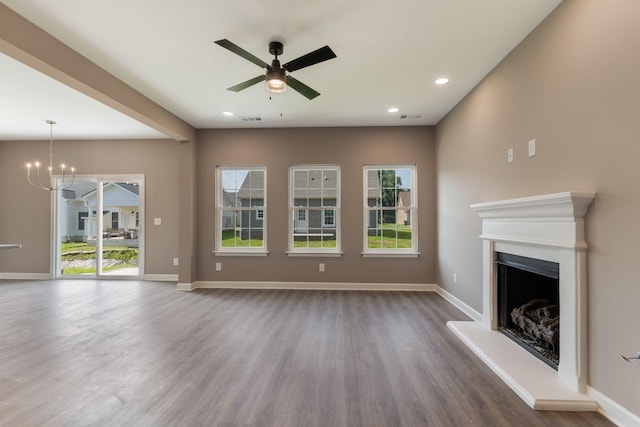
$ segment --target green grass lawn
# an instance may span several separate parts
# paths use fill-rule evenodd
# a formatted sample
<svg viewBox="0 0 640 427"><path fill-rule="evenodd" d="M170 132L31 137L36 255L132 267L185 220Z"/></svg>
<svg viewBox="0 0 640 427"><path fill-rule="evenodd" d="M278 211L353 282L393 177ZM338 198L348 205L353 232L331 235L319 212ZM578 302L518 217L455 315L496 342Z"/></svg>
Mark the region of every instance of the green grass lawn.
<svg viewBox="0 0 640 427"><path fill-rule="evenodd" d="M375 229L369 230L369 232L376 232L376 235L370 235L367 237L368 241L368 248L395 248L404 249L411 248L411 226L392 224L385 224Z"/></svg>
<svg viewBox="0 0 640 427"><path fill-rule="evenodd" d="M63 269L63 275L74 275L93 274L97 273L95 267L86 268L72 267L68 267ZM104 267L102 268L102 272L114 271L117 270L130 267L135 268L139 266L136 264L120 264L116 266Z"/></svg>
<svg viewBox="0 0 640 427"><path fill-rule="evenodd" d="M222 235L222 247L230 248L237 247L263 247L263 239L247 239L243 240L240 235L236 235L235 230L223 230Z"/></svg>
<svg viewBox="0 0 640 427"><path fill-rule="evenodd" d="M326 238L323 240L318 239L308 240L294 240L293 244L294 248L312 248L316 249L321 248L323 249L328 248L336 248L336 241L335 237L331 238Z"/></svg>
<svg viewBox="0 0 640 427"><path fill-rule="evenodd" d="M368 235L368 248L411 248L411 226L392 224L385 224L374 230L369 230L379 233L376 235ZM254 239L244 240L232 230L224 230L222 234L222 247L232 248L233 247L263 247L263 240ZM332 239L318 240L314 239L312 240L298 240L294 241L294 248L336 248L336 240Z"/></svg>

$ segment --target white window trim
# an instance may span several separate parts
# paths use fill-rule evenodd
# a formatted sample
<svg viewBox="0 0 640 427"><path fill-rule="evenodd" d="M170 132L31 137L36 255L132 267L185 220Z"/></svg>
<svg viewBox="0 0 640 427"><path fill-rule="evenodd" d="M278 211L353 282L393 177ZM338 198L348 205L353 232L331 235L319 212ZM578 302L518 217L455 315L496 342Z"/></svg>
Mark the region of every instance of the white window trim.
<svg viewBox="0 0 640 427"><path fill-rule="evenodd" d="M267 218L268 214L267 209L267 170L266 166L260 165L252 165L248 166L242 165L220 165L216 167L216 178L215 209L216 213L215 224L215 249L211 252L216 256L264 256L268 255L267 244ZM263 247L258 248L244 247L238 247L232 248L226 247L222 248L222 224L223 200L222 196L223 192L221 175L223 171L229 171L231 170L262 171L264 175L263 188L264 193L263 206L258 207L235 207L234 210L256 210L256 216L257 214L256 208L263 211L262 225L263 237Z"/></svg>
<svg viewBox="0 0 640 427"><path fill-rule="evenodd" d="M417 168L415 164L399 164L387 165L389 164L375 165L372 164L363 166L363 249L361 255L364 257L378 257L391 258L395 257L402 258L414 258L420 255L418 248L418 203L417 196L418 190L417 185L418 181L417 176ZM368 241L369 215L367 177L368 171L381 169L411 169L411 207L401 206L396 206L392 209L399 210L406 210L410 211L412 225L411 248L398 248L394 249L386 248L368 248Z"/></svg>
<svg viewBox="0 0 640 427"><path fill-rule="evenodd" d="M340 219L341 193L341 170L339 165L295 165L290 167L289 171L288 222L288 248L287 255L293 257L315 256L322 257L340 257L343 253L341 249L341 223ZM328 209L334 210L334 225L330 226L336 230L336 248L299 248L294 247L294 243L295 211L300 212L300 207L294 206L294 193L293 182L294 172L301 170L329 170L337 172L336 193L337 191L336 206L329 206L305 207L306 222L310 216L309 211L322 211ZM324 228L324 213L322 216L322 225Z"/></svg>

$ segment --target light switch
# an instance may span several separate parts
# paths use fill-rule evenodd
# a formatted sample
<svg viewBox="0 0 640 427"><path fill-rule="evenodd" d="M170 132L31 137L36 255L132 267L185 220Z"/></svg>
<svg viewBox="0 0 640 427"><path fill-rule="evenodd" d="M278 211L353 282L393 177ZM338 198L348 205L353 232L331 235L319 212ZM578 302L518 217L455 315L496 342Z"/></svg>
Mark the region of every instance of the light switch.
<svg viewBox="0 0 640 427"><path fill-rule="evenodd" d="M507 157L508 163L512 163L514 159L513 148L509 148L508 150Z"/></svg>
<svg viewBox="0 0 640 427"><path fill-rule="evenodd" d="M154 218L154 225L161 225L161 218Z"/></svg>
<svg viewBox="0 0 640 427"><path fill-rule="evenodd" d="M531 157L535 156L536 154L536 141L537 140L533 139L528 142L528 156Z"/></svg>

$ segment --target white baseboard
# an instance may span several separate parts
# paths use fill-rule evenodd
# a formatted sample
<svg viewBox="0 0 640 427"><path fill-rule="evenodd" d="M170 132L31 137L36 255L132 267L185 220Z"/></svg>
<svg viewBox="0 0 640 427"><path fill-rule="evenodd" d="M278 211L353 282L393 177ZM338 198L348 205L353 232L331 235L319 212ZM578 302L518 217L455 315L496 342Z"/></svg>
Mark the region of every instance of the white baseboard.
<svg viewBox="0 0 640 427"><path fill-rule="evenodd" d="M590 386L587 386L587 394L599 404L599 412L613 423L619 426L632 427L640 427L640 417L623 407L621 405L602 393Z"/></svg>
<svg viewBox="0 0 640 427"><path fill-rule="evenodd" d="M49 280L51 276L47 273L0 273L0 279L15 280Z"/></svg>
<svg viewBox="0 0 640 427"><path fill-rule="evenodd" d="M177 290L182 291L192 291L196 289L196 288L194 285L194 283L178 283L177 286Z"/></svg>
<svg viewBox="0 0 640 427"><path fill-rule="evenodd" d="M436 285L430 284L402 284L380 283L357 283L335 282L265 282L260 281L252 282L218 281L198 281L191 284L178 284L178 290L213 289L284 289L311 290L346 290L369 291L434 291Z"/></svg>
<svg viewBox="0 0 640 427"><path fill-rule="evenodd" d="M144 280L149 281L160 281L177 282L178 280L178 275L176 274L145 274L144 276Z"/></svg>
<svg viewBox="0 0 640 427"><path fill-rule="evenodd" d="M482 321L482 314L478 312L468 305L444 289L437 285L435 285L435 292L437 293L450 303L472 319L478 322Z"/></svg>

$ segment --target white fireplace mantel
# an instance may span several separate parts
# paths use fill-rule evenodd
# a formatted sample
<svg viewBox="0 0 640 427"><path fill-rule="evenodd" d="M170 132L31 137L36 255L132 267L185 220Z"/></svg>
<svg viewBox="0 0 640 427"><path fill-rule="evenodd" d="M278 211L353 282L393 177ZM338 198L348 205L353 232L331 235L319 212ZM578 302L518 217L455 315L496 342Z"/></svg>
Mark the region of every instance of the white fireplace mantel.
<svg viewBox="0 0 640 427"><path fill-rule="evenodd" d="M565 192L544 195L476 204L470 206L482 218L483 260L483 313L481 322L449 322L448 326L521 397L534 409L565 410L597 410L597 404L584 394L587 383L588 366L587 361L587 281L586 258L587 244L585 240L584 219L590 205L596 196L594 192ZM560 362L556 371L529 353L497 330L497 290L495 258L497 251L559 263L560 272L559 284L560 322Z"/></svg>

